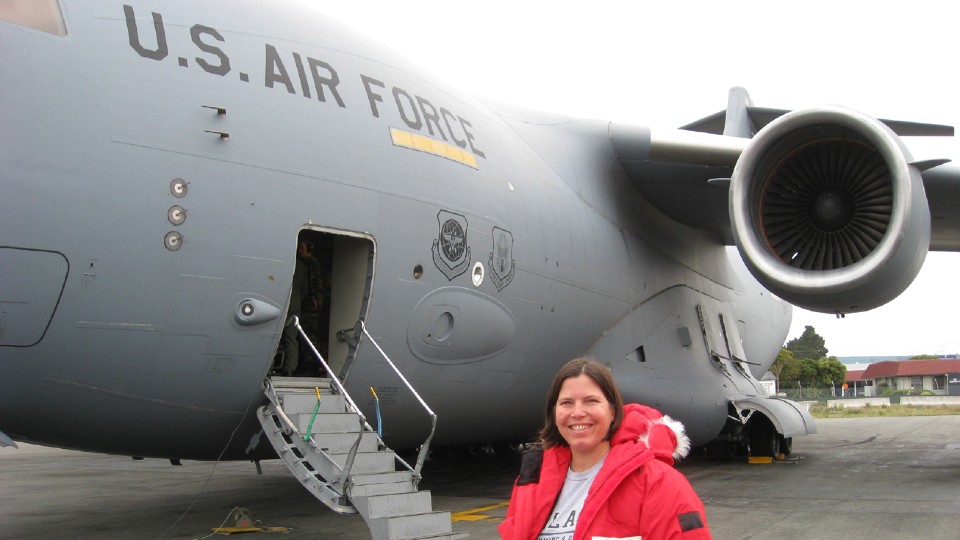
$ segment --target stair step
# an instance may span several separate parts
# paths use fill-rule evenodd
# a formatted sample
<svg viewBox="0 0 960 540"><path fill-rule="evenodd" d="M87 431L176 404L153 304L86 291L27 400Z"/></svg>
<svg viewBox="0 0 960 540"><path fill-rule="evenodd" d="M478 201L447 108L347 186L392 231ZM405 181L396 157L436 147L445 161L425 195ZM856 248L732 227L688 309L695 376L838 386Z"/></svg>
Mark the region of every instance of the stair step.
<svg viewBox="0 0 960 540"><path fill-rule="evenodd" d="M361 452L357 451L350 473L350 474L365 473L392 472L396 470L395 459L395 454L391 451ZM348 458L348 454L344 453L342 454L330 454L334 461L341 467L345 467Z"/></svg>
<svg viewBox="0 0 960 540"><path fill-rule="evenodd" d="M327 378L293 377L272 376L270 379L273 386L277 393L290 389L304 389L311 390L316 387L320 387L321 391L326 390L330 390L332 386L331 380Z"/></svg>
<svg viewBox="0 0 960 540"><path fill-rule="evenodd" d="M318 448L324 449L327 453L337 454L348 453L357 439L358 433L354 432L341 432L337 433L314 433L313 438L316 443ZM370 432L364 432L361 436L361 440L358 449L359 452L375 452L379 450L379 443L376 433Z"/></svg>
<svg viewBox="0 0 960 540"><path fill-rule="evenodd" d="M403 493L412 493L417 491L412 482L412 472L407 470L379 473L363 473L350 475L353 482L351 490L351 496L355 497Z"/></svg>
<svg viewBox="0 0 960 540"><path fill-rule="evenodd" d="M318 414L313 424L312 429L312 433L349 432L359 433L361 426L358 415L354 413L342 413L326 413L322 415ZM288 416L293 423L302 434L306 434L312 415L312 409L310 413L298 413L288 414Z"/></svg>
<svg viewBox="0 0 960 540"><path fill-rule="evenodd" d="M282 406L284 410L288 415L301 413L308 414L312 414L317 404L317 397L315 391L310 392L296 393L282 393ZM321 393L320 406L317 413L346 413L347 411L345 398L340 394Z"/></svg>
<svg viewBox="0 0 960 540"><path fill-rule="evenodd" d="M356 497L395 494L404 494L415 493L416 491L411 482L397 482L393 483L385 483L361 485L354 485L350 490L350 497Z"/></svg>
<svg viewBox="0 0 960 540"><path fill-rule="evenodd" d="M413 473L408 470L396 470L388 472L360 473L351 475L353 480L353 484L357 486L395 482L404 482L412 484Z"/></svg>
<svg viewBox="0 0 960 540"><path fill-rule="evenodd" d="M458 540L463 539L469 537L469 533L460 533L450 532L452 533L426 536L420 536L419 538L422 540Z"/></svg>
<svg viewBox="0 0 960 540"><path fill-rule="evenodd" d="M423 538L428 536L450 534L452 530L452 523L449 511L442 511L404 515L387 518L381 522L380 520L369 520L368 523L372 531L375 526L385 533L381 538L388 540L406 540Z"/></svg>
<svg viewBox="0 0 960 540"><path fill-rule="evenodd" d="M376 518L415 514L429 513L433 511L430 491L419 491L410 493L376 495L363 498L355 497L354 503L360 511L370 518Z"/></svg>

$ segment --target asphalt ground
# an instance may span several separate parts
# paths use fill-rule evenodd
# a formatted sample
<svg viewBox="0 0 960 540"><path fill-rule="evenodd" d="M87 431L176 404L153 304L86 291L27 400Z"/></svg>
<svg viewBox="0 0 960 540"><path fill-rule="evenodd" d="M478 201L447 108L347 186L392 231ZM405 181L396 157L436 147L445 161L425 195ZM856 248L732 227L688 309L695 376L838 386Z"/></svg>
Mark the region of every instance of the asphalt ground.
<svg viewBox="0 0 960 540"><path fill-rule="evenodd" d="M719 463L693 456L679 466L704 501L713 537L720 539L814 539L845 538L898 539L960 539L960 416L827 419L816 421L820 433L796 439L791 457L773 464ZM210 463L185 461L180 467L160 459L135 461L129 458L62 450L22 444L19 449L0 448L0 539L71 539L204 538L220 525L234 507L246 508L263 526L288 528L288 533L245 533L241 538L319 538L368 539L370 534L359 515L337 515L312 498L278 461L263 462L260 476L251 462ZM433 492L435 508L452 512L455 532L468 532L473 540L497 539L496 526L504 516L512 482L518 467L518 458L510 453L470 456L463 452L438 454L425 465L422 487Z"/></svg>

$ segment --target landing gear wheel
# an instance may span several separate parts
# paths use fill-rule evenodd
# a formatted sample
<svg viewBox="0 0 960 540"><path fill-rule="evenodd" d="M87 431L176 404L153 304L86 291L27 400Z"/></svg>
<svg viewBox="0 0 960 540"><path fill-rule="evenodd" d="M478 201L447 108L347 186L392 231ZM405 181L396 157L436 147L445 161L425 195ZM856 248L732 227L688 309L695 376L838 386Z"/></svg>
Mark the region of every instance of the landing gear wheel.
<svg viewBox="0 0 960 540"><path fill-rule="evenodd" d="M772 423L768 418L757 413L750 423L749 430L749 435L750 457L770 457L775 459L779 456L781 436L776 430Z"/></svg>
<svg viewBox="0 0 960 540"><path fill-rule="evenodd" d="M791 455L792 451L792 437L783 437L782 434L779 438L779 449L781 453L785 456Z"/></svg>

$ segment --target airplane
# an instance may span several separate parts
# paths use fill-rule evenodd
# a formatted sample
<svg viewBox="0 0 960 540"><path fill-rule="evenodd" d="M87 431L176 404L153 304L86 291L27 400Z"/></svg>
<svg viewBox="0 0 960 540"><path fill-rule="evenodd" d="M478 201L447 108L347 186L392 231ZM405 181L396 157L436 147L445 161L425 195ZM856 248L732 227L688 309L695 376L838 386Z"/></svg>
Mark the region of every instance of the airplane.
<svg viewBox="0 0 960 540"><path fill-rule="evenodd" d="M902 136L953 136L952 127L878 119L834 105L787 112L754 106L743 88L731 89L726 110L674 130L560 116L472 98L426 73L395 52L302 5L251 3L46 0L0 3L0 186L0 439L138 457L251 460L277 457L255 412L266 403L289 315L299 243L313 245L330 293L312 336L328 366L368 419L382 406L382 440L394 448L416 448L430 435L434 446L528 442L542 423L543 397L558 366L584 354L608 364L627 400L652 405L684 423L693 442L722 455L746 448L754 457L788 453L792 437L816 432L810 413L792 402L767 395L757 381L772 365L790 326L792 306L841 315L880 307L909 287L929 250L960 251L960 169L941 160L915 161ZM436 411L435 435L419 401ZM416 394L389 368L394 362Z"/></svg>

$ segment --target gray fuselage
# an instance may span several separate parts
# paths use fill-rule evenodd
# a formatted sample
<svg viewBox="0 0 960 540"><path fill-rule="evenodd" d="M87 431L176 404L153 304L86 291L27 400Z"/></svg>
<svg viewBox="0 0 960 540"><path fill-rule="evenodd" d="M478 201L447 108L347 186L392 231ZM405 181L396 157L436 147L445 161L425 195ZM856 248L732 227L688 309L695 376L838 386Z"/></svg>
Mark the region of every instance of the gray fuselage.
<svg viewBox="0 0 960 540"><path fill-rule="evenodd" d="M395 447L416 446L430 430L427 416L365 337L352 349L337 335L363 319L372 336L440 417L434 444L527 441L541 425L546 388L560 364L584 353L610 365L627 400L654 405L684 422L695 443L707 443L724 427L730 397L760 392L736 376L729 356L745 357L757 378L772 364L790 325L790 307L763 290L715 235L677 224L639 194L617 161L605 122L576 120L484 104L448 88L401 57L300 6L271 5L268 18L259 3L115 2L64 2L66 37L0 22L0 292L0 429L17 440L119 454L206 459L271 456L252 411L264 401L261 386L274 360L288 308L298 240L306 231L330 239L332 284L328 339L331 360L362 409L372 415L371 386L381 395L384 439ZM238 314L245 301L254 301L259 315L248 321Z"/></svg>

